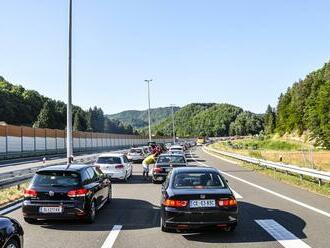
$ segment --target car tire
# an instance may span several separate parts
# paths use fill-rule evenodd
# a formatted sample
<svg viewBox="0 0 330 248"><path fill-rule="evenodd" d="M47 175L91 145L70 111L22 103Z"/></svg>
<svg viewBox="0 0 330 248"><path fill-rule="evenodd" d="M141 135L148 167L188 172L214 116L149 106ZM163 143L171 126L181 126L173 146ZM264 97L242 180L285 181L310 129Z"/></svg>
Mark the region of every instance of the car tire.
<svg viewBox="0 0 330 248"><path fill-rule="evenodd" d="M4 247L5 248L20 248L20 246L18 242L16 242L18 241L14 239L10 239L6 244Z"/></svg>
<svg viewBox="0 0 330 248"><path fill-rule="evenodd" d="M95 222L96 212L96 206L95 201L92 201L90 207L88 211L88 214L86 218L86 222L89 224L91 224Z"/></svg>
<svg viewBox="0 0 330 248"><path fill-rule="evenodd" d="M35 224L37 221L37 219L30 218L26 217L24 217L24 221L27 223L31 224Z"/></svg>

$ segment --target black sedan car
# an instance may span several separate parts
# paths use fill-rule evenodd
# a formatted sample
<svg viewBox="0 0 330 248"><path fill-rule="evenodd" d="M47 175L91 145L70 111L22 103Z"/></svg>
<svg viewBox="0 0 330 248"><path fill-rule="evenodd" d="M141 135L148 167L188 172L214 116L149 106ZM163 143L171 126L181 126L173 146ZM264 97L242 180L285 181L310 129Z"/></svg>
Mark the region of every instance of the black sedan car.
<svg viewBox="0 0 330 248"><path fill-rule="evenodd" d="M32 180L28 188L24 190L24 199L22 208L24 220L29 223L33 223L38 219L83 219L90 223L94 222L96 213L105 203L110 201L112 196L111 182L108 176L102 173L99 168L89 165L59 165L43 168L37 171Z"/></svg>
<svg viewBox="0 0 330 248"><path fill-rule="evenodd" d="M23 237L24 233L22 228L20 224L15 220L10 218L1 216L0 219L0 247L3 248L22 248L23 246Z"/></svg>
<svg viewBox="0 0 330 248"><path fill-rule="evenodd" d="M238 205L233 193L228 186L222 175L215 168L201 167L183 167L172 169L162 187L161 214L161 227L162 231L189 229L195 229L205 227L213 227L229 231L233 231L237 225L238 217Z"/></svg>
<svg viewBox="0 0 330 248"><path fill-rule="evenodd" d="M158 157L154 167L152 171L152 182L155 183L158 181L162 182L163 181L164 181L166 177L171 170L176 167L186 167L187 165L187 161L184 155L178 154L163 154Z"/></svg>

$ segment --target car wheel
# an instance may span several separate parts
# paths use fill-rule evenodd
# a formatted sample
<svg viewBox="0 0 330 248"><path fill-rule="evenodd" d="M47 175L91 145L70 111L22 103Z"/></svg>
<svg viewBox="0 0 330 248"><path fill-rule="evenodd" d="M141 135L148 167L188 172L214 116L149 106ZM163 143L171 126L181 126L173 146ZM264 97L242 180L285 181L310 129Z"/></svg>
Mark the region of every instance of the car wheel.
<svg viewBox="0 0 330 248"><path fill-rule="evenodd" d="M12 240L7 241L9 242L3 247L8 248L19 248L20 247L18 243L15 239L10 239Z"/></svg>
<svg viewBox="0 0 330 248"><path fill-rule="evenodd" d="M86 222L90 224L94 223L95 221L96 212L96 208L95 201L92 201L91 204L88 215L86 219Z"/></svg>
<svg viewBox="0 0 330 248"><path fill-rule="evenodd" d="M24 217L24 221L30 224L35 224L37 221L37 219L30 218Z"/></svg>

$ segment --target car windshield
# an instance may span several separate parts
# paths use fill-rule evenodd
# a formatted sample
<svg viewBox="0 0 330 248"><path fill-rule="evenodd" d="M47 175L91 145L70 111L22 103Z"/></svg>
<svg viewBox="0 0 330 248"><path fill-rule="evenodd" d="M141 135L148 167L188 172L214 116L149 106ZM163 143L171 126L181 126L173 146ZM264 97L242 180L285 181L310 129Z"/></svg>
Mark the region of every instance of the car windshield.
<svg viewBox="0 0 330 248"><path fill-rule="evenodd" d="M184 163L186 162L184 157L182 156L160 156L158 159L157 163L165 164L176 163Z"/></svg>
<svg viewBox="0 0 330 248"><path fill-rule="evenodd" d="M130 153L142 153L142 149L132 149L131 148Z"/></svg>
<svg viewBox="0 0 330 248"><path fill-rule="evenodd" d="M99 157L97 160L97 164L121 164L121 160L120 157Z"/></svg>
<svg viewBox="0 0 330 248"><path fill-rule="evenodd" d="M37 173L34 177L31 183L32 186L37 187L67 187L78 186L80 183L80 176L79 174L75 172L63 171L43 171L41 172L37 172Z"/></svg>
<svg viewBox="0 0 330 248"><path fill-rule="evenodd" d="M198 189L213 188L217 189L218 188L224 188L225 186L224 182L222 180L219 174L215 172L179 172L174 175L173 184L173 188L178 189Z"/></svg>

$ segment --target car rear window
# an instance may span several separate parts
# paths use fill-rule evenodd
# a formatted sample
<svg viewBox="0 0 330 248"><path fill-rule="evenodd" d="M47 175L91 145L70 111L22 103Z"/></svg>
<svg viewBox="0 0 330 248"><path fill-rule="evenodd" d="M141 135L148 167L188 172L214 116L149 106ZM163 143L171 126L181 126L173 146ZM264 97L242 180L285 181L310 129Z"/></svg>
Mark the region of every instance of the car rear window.
<svg viewBox="0 0 330 248"><path fill-rule="evenodd" d="M171 151L182 151L184 149L182 148L170 148Z"/></svg>
<svg viewBox="0 0 330 248"><path fill-rule="evenodd" d="M131 148L130 153L142 153L142 149L132 149Z"/></svg>
<svg viewBox="0 0 330 248"><path fill-rule="evenodd" d="M119 157L100 157L98 158L96 163L101 164L121 164L121 158Z"/></svg>
<svg viewBox="0 0 330 248"><path fill-rule="evenodd" d="M31 184L36 187L65 187L78 186L80 183L80 174L76 173L77 172L63 171L43 171L41 172L37 172L32 181Z"/></svg>
<svg viewBox="0 0 330 248"><path fill-rule="evenodd" d="M226 187L222 179L218 173L214 172L179 172L174 175L173 184L173 188L180 189L194 189L213 188L222 188Z"/></svg>
<svg viewBox="0 0 330 248"><path fill-rule="evenodd" d="M160 156L158 159L157 163L163 164L162 163L166 164L175 163L173 164L178 163L186 163L185 158L182 156Z"/></svg>

